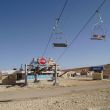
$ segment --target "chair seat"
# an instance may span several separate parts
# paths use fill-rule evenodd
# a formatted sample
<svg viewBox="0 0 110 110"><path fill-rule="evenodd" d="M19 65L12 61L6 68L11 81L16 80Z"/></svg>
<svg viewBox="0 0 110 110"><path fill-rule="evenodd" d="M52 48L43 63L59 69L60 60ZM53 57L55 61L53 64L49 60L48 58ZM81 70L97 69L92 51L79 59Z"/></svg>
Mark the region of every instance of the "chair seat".
<svg viewBox="0 0 110 110"><path fill-rule="evenodd" d="M65 43L53 43L53 46L56 47L67 47L67 44Z"/></svg>
<svg viewBox="0 0 110 110"><path fill-rule="evenodd" d="M97 35L95 33L91 39L92 40L101 40L105 39L106 36L104 35Z"/></svg>

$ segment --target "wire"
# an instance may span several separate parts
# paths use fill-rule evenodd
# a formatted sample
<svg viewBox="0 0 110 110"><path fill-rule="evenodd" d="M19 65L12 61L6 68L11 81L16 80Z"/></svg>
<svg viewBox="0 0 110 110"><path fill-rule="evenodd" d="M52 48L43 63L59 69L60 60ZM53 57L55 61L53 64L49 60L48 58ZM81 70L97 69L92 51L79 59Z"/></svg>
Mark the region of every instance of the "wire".
<svg viewBox="0 0 110 110"><path fill-rule="evenodd" d="M60 13L58 19L57 17L58 21L57 24L58 24L64 11L65 7L66 7L69 0L66 0L62 9Z"/></svg>
<svg viewBox="0 0 110 110"><path fill-rule="evenodd" d="M79 36L80 34L86 27L89 23L90 21L91 23L91 21L98 11L102 8L106 1L107 0L103 0L103 1L96 10L90 17L87 21L82 27L76 35L72 40L68 46L66 49L65 47L65 49L60 55L57 59L56 61L57 63L66 52L69 48L75 41Z"/></svg>
<svg viewBox="0 0 110 110"><path fill-rule="evenodd" d="M65 2L61 11L59 15L56 19L55 25L52 27L56 28L59 22L64 11L66 7L69 0L65 0ZM50 42L53 36L53 31L55 31L55 29L52 29L52 31L50 35L49 39L45 48L42 56L44 56L46 53Z"/></svg>
<svg viewBox="0 0 110 110"><path fill-rule="evenodd" d="M45 48L43 53L42 57L45 55L48 48L48 47L53 35L53 31L50 35L49 39Z"/></svg>

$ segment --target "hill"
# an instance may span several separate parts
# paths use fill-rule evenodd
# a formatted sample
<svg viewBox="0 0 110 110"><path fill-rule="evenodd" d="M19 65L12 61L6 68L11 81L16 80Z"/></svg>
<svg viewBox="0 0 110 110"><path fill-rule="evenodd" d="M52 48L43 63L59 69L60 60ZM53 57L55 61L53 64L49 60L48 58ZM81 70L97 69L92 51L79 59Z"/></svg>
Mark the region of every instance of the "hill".
<svg viewBox="0 0 110 110"><path fill-rule="evenodd" d="M76 68L66 69L62 70L65 72L72 71L81 72L83 70L89 71L89 68L91 67L79 67L81 68ZM110 74L110 64L106 64L104 65L103 65L105 69L104 72L104 74Z"/></svg>
<svg viewBox="0 0 110 110"><path fill-rule="evenodd" d="M105 69L104 73L106 74L110 74L110 64L107 64L103 67L105 67Z"/></svg>

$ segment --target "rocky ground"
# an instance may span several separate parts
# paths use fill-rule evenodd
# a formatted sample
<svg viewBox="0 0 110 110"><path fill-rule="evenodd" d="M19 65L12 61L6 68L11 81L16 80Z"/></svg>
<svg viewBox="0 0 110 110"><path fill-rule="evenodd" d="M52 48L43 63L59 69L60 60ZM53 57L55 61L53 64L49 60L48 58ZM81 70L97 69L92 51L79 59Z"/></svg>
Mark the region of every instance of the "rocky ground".
<svg viewBox="0 0 110 110"><path fill-rule="evenodd" d="M41 84L34 84L33 86L32 82L28 87L22 87L24 88L18 87L9 87L11 88L0 87L0 110L110 110L110 80L106 80L98 81L99 80L94 81L90 79L86 78L77 78L75 79L60 79L59 82L60 85L56 87L54 87L50 84L53 84L50 82L47 84L39 83Z"/></svg>

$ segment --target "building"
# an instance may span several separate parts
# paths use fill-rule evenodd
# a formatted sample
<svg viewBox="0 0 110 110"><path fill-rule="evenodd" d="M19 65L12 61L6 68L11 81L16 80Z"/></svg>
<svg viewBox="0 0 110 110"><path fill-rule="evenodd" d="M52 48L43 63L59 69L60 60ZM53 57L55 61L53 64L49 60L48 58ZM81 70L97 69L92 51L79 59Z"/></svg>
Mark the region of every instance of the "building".
<svg viewBox="0 0 110 110"><path fill-rule="evenodd" d="M9 70L5 71L1 71L2 76L1 80L3 85L15 85L16 83L16 70Z"/></svg>

